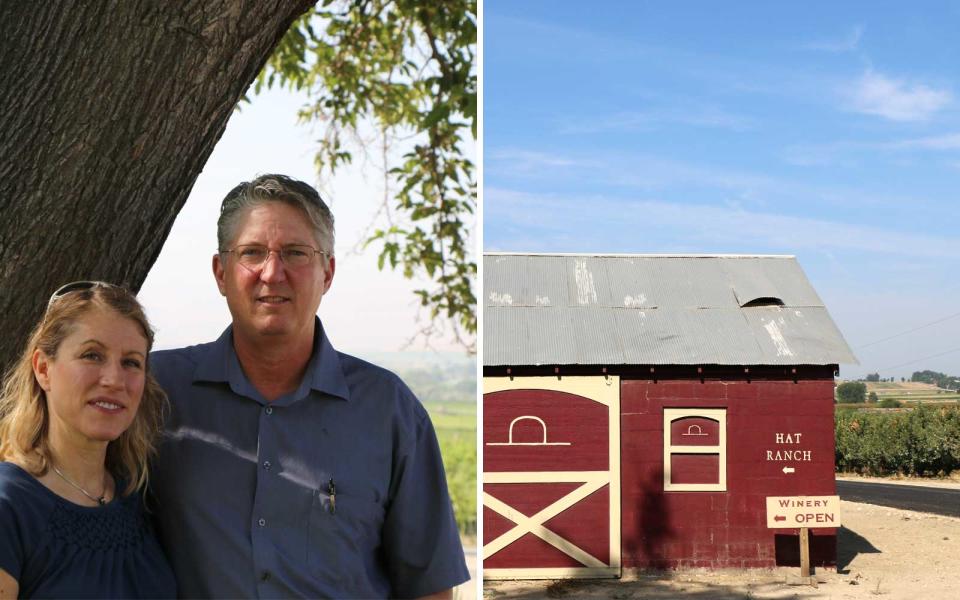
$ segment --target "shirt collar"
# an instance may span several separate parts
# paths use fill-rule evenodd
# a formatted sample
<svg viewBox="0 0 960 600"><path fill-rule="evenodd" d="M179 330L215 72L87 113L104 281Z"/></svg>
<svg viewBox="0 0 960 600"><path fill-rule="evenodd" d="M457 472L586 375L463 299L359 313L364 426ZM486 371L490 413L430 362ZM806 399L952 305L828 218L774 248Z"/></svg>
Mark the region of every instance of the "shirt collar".
<svg viewBox="0 0 960 600"><path fill-rule="evenodd" d="M349 390L342 370L339 353L335 350L325 333L320 318L315 318L315 334L313 350L303 380L296 391L277 399L276 405L288 404L303 398L311 389L349 401ZM243 372L234 348L231 323L224 331L218 339L212 343L210 349L199 362L194 372L193 381L227 382L234 392L261 401L262 399Z"/></svg>

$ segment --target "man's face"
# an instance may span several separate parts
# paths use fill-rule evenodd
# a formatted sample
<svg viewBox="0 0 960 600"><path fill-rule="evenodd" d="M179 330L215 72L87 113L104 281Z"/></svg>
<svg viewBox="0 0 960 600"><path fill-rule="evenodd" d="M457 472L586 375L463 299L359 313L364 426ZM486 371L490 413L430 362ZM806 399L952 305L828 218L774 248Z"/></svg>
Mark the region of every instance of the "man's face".
<svg viewBox="0 0 960 600"><path fill-rule="evenodd" d="M269 201L246 209L246 214L242 215L233 240L226 249L253 244L263 246L272 251L261 267L250 267L240 264L235 253L218 254L213 257L213 267L220 293L226 297L235 330L249 338L260 336L294 336L297 340L302 336L312 336L314 319L322 298L331 285L335 268L335 260L324 255L315 255L310 264L302 267L284 266L278 251L289 245L304 245L319 249L309 220L302 210L286 203Z"/></svg>

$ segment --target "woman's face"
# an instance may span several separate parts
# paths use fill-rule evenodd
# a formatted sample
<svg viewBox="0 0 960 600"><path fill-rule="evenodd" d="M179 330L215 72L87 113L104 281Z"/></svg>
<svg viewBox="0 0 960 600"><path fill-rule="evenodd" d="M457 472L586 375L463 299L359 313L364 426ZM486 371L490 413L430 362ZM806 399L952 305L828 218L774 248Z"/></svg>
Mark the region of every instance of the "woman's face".
<svg viewBox="0 0 960 600"><path fill-rule="evenodd" d="M116 439L131 425L138 409L144 391L147 342L138 324L108 308L95 307L79 319L58 349L56 358L49 357L39 350L34 353L33 364L37 380L46 393L50 421L49 432L51 442L80 447L95 442L108 442Z"/></svg>

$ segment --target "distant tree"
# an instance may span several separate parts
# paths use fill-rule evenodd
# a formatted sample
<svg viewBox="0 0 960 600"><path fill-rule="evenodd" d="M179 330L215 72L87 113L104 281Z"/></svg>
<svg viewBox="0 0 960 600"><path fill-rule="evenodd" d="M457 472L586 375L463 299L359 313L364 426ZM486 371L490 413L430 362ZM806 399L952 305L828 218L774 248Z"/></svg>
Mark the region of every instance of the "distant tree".
<svg viewBox="0 0 960 600"><path fill-rule="evenodd" d="M949 377L943 373L927 370L914 372L911 377L911 381L939 385L940 381Z"/></svg>
<svg viewBox="0 0 960 600"><path fill-rule="evenodd" d="M906 378L905 377L901 377L901 382L906 382Z"/></svg>
<svg viewBox="0 0 960 600"><path fill-rule="evenodd" d="M866 385L861 382L843 382L836 386L836 397L838 402L843 403L864 403L866 398Z"/></svg>
<svg viewBox="0 0 960 600"><path fill-rule="evenodd" d="M876 382L880 381L880 377L878 373L871 373L873 374L868 374L866 377L866 381L869 382Z"/></svg>
<svg viewBox="0 0 960 600"><path fill-rule="evenodd" d="M878 397L876 393L876 392L871 391L868 395L868 402L872 403L876 403L878 401Z"/></svg>

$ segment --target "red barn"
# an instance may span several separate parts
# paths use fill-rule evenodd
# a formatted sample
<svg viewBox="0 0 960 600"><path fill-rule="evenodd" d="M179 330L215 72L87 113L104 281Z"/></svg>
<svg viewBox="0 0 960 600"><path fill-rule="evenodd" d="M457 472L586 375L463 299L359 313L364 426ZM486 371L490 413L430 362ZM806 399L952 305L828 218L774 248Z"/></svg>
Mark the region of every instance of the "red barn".
<svg viewBox="0 0 960 600"><path fill-rule="evenodd" d="M483 561L485 578L617 577L621 568L762 567L799 564L797 530L766 528L765 497L834 495L834 377L839 363L857 362L796 260L789 256L582 255L485 254L484 263L483 362ZM836 529L812 529L811 560L815 566L836 566Z"/></svg>

